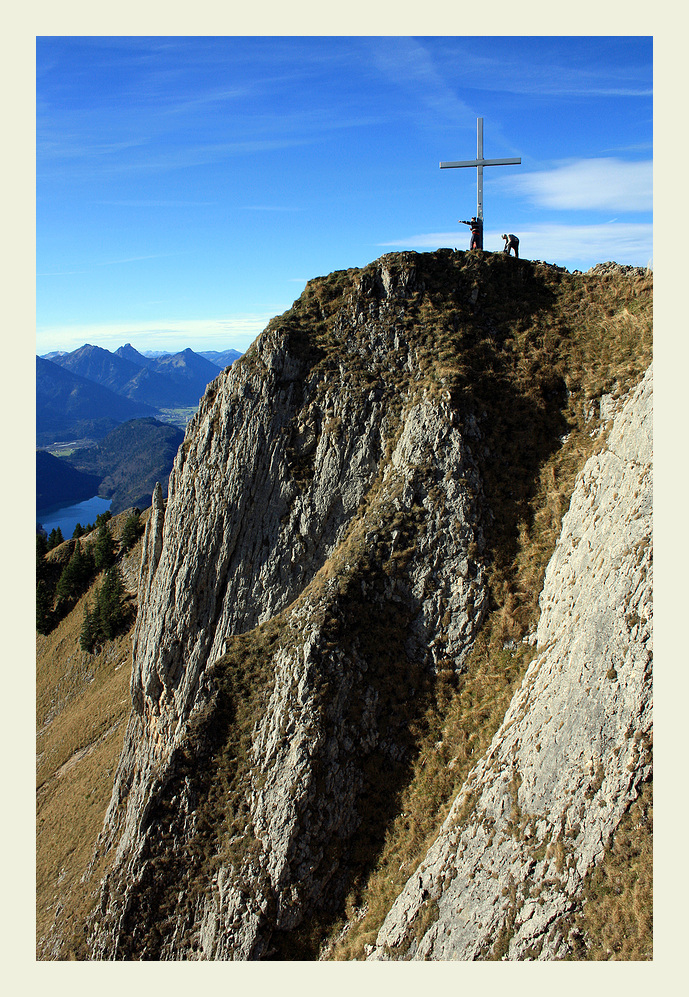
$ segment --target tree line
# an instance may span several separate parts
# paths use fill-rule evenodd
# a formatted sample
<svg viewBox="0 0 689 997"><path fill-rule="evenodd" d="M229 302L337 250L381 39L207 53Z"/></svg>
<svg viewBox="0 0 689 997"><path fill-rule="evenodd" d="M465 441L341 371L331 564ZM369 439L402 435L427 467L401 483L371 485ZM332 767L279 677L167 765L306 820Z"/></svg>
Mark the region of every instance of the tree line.
<svg viewBox="0 0 689 997"><path fill-rule="evenodd" d="M37 534L36 545L36 630L42 634L47 634L65 617L99 574L104 576L95 593L94 604L87 603L80 638L81 648L90 652L119 633L127 623L124 586L117 560L135 545L142 531L139 509L135 509L125 522L119 543L116 543L108 526L110 513L101 514L95 523L83 527L78 523L72 537L76 542L70 558L61 568L46 557L47 553L64 541L59 527L49 535ZM98 527L95 540L87 544L81 538L92 531Z"/></svg>

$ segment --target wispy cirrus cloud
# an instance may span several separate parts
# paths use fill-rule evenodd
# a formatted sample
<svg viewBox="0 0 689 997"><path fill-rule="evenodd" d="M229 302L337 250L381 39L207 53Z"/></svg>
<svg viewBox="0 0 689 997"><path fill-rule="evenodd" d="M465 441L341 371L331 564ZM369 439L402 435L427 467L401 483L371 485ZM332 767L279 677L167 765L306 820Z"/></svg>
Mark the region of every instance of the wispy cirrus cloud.
<svg viewBox="0 0 689 997"><path fill-rule="evenodd" d="M631 162L612 157L575 160L557 165L550 170L516 174L512 176L499 178L498 182L503 188L513 193L526 195L532 203L540 207L559 210L592 210L638 212L651 211L653 206L653 165L651 160Z"/></svg>
<svg viewBox="0 0 689 997"><path fill-rule="evenodd" d="M44 271L36 273L36 277L48 277L80 275L83 275L90 272L89 270L57 270L55 271Z"/></svg>
<svg viewBox="0 0 689 997"><path fill-rule="evenodd" d="M591 225L543 224L518 230L521 254L530 259L540 259L582 269L609 260L644 267L653 255L653 230L651 224L610 222L605 224ZM416 249L421 250L448 247L467 248L468 240L466 232L449 231L417 234L401 239L377 244L382 247ZM504 245L499 231L485 230L484 245L487 251L501 251Z"/></svg>
<svg viewBox="0 0 689 997"><path fill-rule="evenodd" d="M448 82L448 77L443 74L442 66L433 58L427 46L415 39L404 37L367 39L372 66L392 84L412 95L408 107L417 109L416 113L422 115L430 112L433 116L453 122L473 119L474 113L467 103L457 96L456 88Z"/></svg>
<svg viewBox="0 0 689 997"><path fill-rule="evenodd" d="M86 266L86 269L73 270L69 269L63 270L41 271L36 273L36 277L62 276L68 276L93 272L93 267L100 267L113 266L138 262L162 258L166 258L183 255L182 252L170 253L147 254L114 259L102 261L92 261L89 265L81 264L72 264L79 266Z"/></svg>
<svg viewBox="0 0 689 997"><path fill-rule="evenodd" d="M166 200L154 199L143 199L139 200L100 200L95 202L101 205L112 206L142 208L153 207L172 208L195 207L209 207L217 205L217 201Z"/></svg>
<svg viewBox="0 0 689 997"><path fill-rule="evenodd" d="M91 157L88 147L83 145L73 154L79 165L61 166L59 158L54 164L49 155L44 155L38 174L40 179L44 176L68 178L73 181L88 178L159 173L220 163L233 157L261 153L268 153L311 144L318 141L318 137L299 137L292 135L281 139L251 139L228 142L211 142L194 144L167 149L164 153L143 148L139 151L133 148L144 143L131 143L132 155L121 156L114 147L110 156L104 155L96 161Z"/></svg>
<svg viewBox="0 0 689 997"><path fill-rule="evenodd" d="M446 40L435 47L437 64L443 77L463 81L480 80L480 90L546 99L635 99L652 97L651 68L644 52L638 62L627 59L621 62L610 59L610 51L606 44L604 59L595 38L590 39L584 59L577 39L562 36L522 38L516 47L508 36L493 39L488 52L483 46L474 45L471 38Z"/></svg>
<svg viewBox="0 0 689 997"><path fill-rule="evenodd" d="M300 208L290 206L268 205L243 205L240 210L264 212L293 212L301 210Z"/></svg>

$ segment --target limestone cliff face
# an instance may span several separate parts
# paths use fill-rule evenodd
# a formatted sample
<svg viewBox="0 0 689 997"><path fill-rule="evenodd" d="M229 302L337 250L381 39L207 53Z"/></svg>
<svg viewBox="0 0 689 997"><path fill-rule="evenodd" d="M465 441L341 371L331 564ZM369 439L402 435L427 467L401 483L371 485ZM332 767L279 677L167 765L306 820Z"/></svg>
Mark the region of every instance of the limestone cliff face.
<svg viewBox="0 0 689 997"><path fill-rule="evenodd" d="M474 959L495 955L511 959L556 958L569 952L570 915L588 869L601 857L606 841L651 771L652 715L652 375L651 370L615 419L606 450L588 461L577 482L558 545L546 572L537 636L538 652L488 751L470 775L436 841L384 922L370 958L454 959ZM425 931L414 932L425 916Z"/></svg>
<svg viewBox="0 0 689 997"><path fill-rule="evenodd" d="M520 321L554 307L562 277L525 263L496 257L487 264L450 252L385 256L370 267L313 282L291 312L271 323L246 356L211 383L174 463L166 508L157 488L144 543L131 685L133 710L98 851L115 853L91 927L91 951L96 958L236 959L313 958L315 932L335 920L352 886L364 882L408 783L438 682L457 682L492 604L490 578L507 555L498 552L498 538L515 534L540 463L561 445L567 379L535 363L533 378L523 376L508 313L517 312ZM381 928L373 957L402 952L441 958L475 958L489 945L499 922L525 920L529 878L557 859L524 859L531 846L576 849L566 886L548 887L547 924L559 917L647 769L644 739L649 732L650 574L649 461L637 423L650 395L648 380L603 454L583 474L544 588L537 657L493 747L472 778L471 793L485 792L481 830L445 830ZM454 895L468 881L459 834L501 850L499 872L510 885L507 900L494 901L474 877L470 904ZM473 912L486 930L465 944L454 913L409 947L405 932L429 897ZM494 400L501 419L514 412L514 438L487 430ZM525 928L508 953L521 958L531 936ZM611 529L625 534L618 550L610 541Z"/></svg>

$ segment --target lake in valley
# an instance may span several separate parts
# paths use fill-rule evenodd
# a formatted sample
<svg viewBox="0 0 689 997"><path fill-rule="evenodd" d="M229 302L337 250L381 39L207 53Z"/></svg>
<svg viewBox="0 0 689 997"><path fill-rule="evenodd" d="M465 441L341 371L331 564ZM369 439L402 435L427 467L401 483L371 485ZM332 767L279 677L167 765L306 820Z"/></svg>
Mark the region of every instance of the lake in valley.
<svg viewBox="0 0 689 997"><path fill-rule="evenodd" d="M97 516L110 508L111 500L95 496L89 499L67 505L55 506L48 509L37 510L36 518L48 535L54 529L60 528L64 540L70 539L78 522L83 526L95 522Z"/></svg>

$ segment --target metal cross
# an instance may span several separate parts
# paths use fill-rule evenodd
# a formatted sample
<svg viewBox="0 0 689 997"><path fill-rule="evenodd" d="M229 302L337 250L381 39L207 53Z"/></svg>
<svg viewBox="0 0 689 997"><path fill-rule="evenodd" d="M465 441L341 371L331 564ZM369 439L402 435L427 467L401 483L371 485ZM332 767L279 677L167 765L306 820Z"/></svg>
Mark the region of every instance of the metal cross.
<svg viewBox="0 0 689 997"><path fill-rule="evenodd" d="M476 217L483 221L483 170L484 166L507 165L521 165L521 158L493 159L489 160L483 158L483 118L477 118L477 157L474 161L441 162L439 168L477 167L477 212Z"/></svg>

